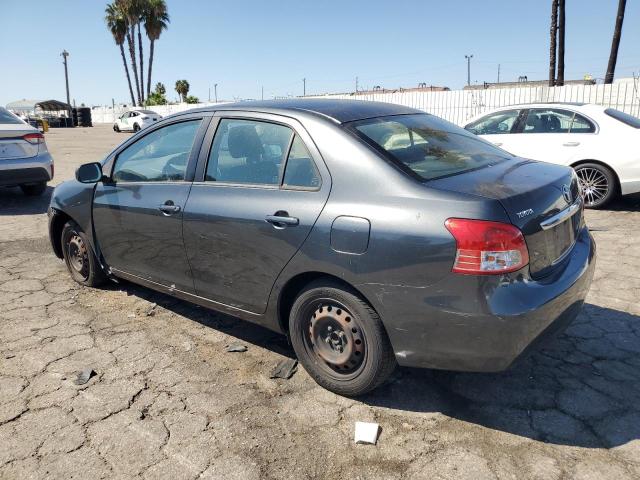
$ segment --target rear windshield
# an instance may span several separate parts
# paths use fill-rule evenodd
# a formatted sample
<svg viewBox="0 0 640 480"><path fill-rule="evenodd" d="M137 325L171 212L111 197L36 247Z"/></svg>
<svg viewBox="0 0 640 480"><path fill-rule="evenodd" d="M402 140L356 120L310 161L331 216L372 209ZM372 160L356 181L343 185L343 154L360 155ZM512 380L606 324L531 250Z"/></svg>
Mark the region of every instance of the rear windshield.
<svg viewBox="0 0 640 480"><path fill-rule="evenodd" d="M605 110L606 114L636 129L640 128L640 119L631 115L615 109L609 108Z"/></svg>
<svg viewBox="0 0 640 480"><path fill-rule="evenodd" d="M4 108L0 106L0 124L20 124L25 123L20 120L20 119Z"/></svg>
<svg viewBox="0 0 640 480"><path fill-rule="evenodd" d="M354 122L350 124L357 134L388 157L424 180L428 180L460 173L497 163L512 157L508 153L482 140L465 130L438 118L427 114L414 114L383 117Z"/></svg>

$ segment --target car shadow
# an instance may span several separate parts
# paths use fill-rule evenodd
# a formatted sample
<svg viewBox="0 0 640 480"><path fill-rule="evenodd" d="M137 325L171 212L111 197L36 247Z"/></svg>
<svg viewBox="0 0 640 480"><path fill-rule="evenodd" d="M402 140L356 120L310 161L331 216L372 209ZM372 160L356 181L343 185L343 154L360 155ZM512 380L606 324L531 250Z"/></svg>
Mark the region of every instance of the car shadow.
<svg viewBox="0 0 640 480"><path fill-rule="evenodd" d="M113 283L113 288L124 290L129 295L133 295L158 305L176 314L234 337L241 341L270 350L281 355L291 358L295 358L295 354L290 345L286 336L279 334L259 325L249 322L187 302L124 280L119 280L118 284Z"/></svg>
<svg viewBox="0 0 640 480"><path fill-rule="evenodd" d="M563 334L549 340L518 361L509 370L499 373L467 373L401 368L392 380L382 387L361 399L369 405L415 412L441 412L451 417L493 429L545 442L579 447L612 448L640 438L640 317L587 303L578 317Z"/></svg>
<svg viewBox="0 0 640 480"><path fill-rule="evenodd" d="M509 370L499 373L466 373L407 368L399 368L388 382L374 391L357 399L366 404L392 410L419 413L441 413L473 424L548 443L591 448L612 448L640 438L640 317L627 313L586 303L579 315L565 332L544 342L525 357L518 360ZM152 302L189 319L237 338L241 341L270 350L290 358L296 357L286 338L263 327L203 308L127 282L121 282L120 287L128 293Z"/></svg>
<svg viewBox="0 0 640 480"><path fill-rule="evenodd" d="M633 194L620 197L612 202L605 210L618 211L625 211L640 212L640 194Z"/></svg>
<svg viewBox="0 0 640 480"><path fill-rule="evenodd" d="M6 215L29 215L46 213L47 211L54 188L48 185L43 195L35 196L28 196L23 193L19 187L4 187L0 188L0 204L3 206L0 209L0 217Z"/></svg>

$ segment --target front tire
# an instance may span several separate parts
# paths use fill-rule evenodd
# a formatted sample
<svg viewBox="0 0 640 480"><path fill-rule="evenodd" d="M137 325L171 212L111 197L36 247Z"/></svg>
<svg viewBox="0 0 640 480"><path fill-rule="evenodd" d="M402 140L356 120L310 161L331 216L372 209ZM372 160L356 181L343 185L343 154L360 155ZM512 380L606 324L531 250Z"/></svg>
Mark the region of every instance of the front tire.
<svg viewBox="0 0 640 480"><path fill-rule="evenodd" d="M63 256L67 267L74 281L85 286L96 287L104 283L107 278L94 254L86 235L75 222L69 221L64 226L61 236Z"/></svg>
<svg viewBox="0 0 640 480"><path fill-rule="evenodd" d="M607 167L597 163L584 163L574 167L579 180L584 201L586 208L597 209L603 208L615 198L617 193L617 184L615 174Z"/></svg>
<svg viewBox="0 0 640 480"><path fill-rule="evenodd" d="M23 193L28 196L37 196L42 195L45 191L47 186L47 182L40 182L40 183L28 185L21 185L20 187Z"/></svg>
<svg viewBox="0 0 640 480"><path fill-rule="evenodd" d="M335 282L325 280L313 282L303 289L292 306L289 322L291 342L299 360L305 369L318 384L335 393L346 396L360 396L378 387L386 380L396 367L396 360L389 340L380 318L370 305L355 292Z"/></svg>
<svg viewBox="0 0 640 480"><path fill-rule="evenodd" d="M119 133L120 131L120 129L118 125L116 124L114 124L113 129L116 133Z"/></svg>

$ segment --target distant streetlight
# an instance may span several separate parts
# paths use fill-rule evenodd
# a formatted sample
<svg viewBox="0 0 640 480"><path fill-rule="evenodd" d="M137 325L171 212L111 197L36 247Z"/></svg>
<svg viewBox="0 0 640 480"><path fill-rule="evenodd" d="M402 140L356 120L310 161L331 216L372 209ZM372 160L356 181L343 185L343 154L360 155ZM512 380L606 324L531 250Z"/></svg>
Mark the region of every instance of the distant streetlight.
<svg viewBox="0 0 640 480"><path fill-rule="evenodd" d="M70 119L72 117L71 112L70 95L69 90L68 71L67 62L67 58L69 55L65 48L61 54L63 58L63 62L65 71L66 95L68 108L68 113Z"/></svg>
<svg viewBox="0 0 640 480"><path fill-rule="evenodd" d="M467 60L467 67L468 73L467 84L469 87L470 83L470 62L473 57L473 55L465 55L465 57Z"/></svg>

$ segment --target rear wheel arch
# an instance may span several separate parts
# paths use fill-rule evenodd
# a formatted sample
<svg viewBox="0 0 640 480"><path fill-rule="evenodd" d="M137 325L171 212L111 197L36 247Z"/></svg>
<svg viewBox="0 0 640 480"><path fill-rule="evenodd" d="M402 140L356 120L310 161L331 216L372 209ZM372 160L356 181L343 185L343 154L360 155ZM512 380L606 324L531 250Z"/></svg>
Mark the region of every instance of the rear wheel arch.
<svg viewBox="0 0 640 480"><path fill-rule="evenodd" d="M591 163L600 165L608 169L613 173L616 183L615 187L617 192L620 193L620 180L617 171L610 165L605 162L599 160L589 159L584 159L572 163L570 166L575 169L581 165Z"/></svg>
<svg viewBox="0 0 640 480"><path fill-rule="evenodd" d="M342 287L346 290L350 291L358 296L363 300L379 315L374 305L361 291L345 280L328 273L316 271L311 271L296 275L287 281L280 291L278 298L278 307L277 309L278 323L282 331L288 333L289 327L289 316L292 307L297 297L304 288L311 283L320 280L326 280Z"/></svg>

